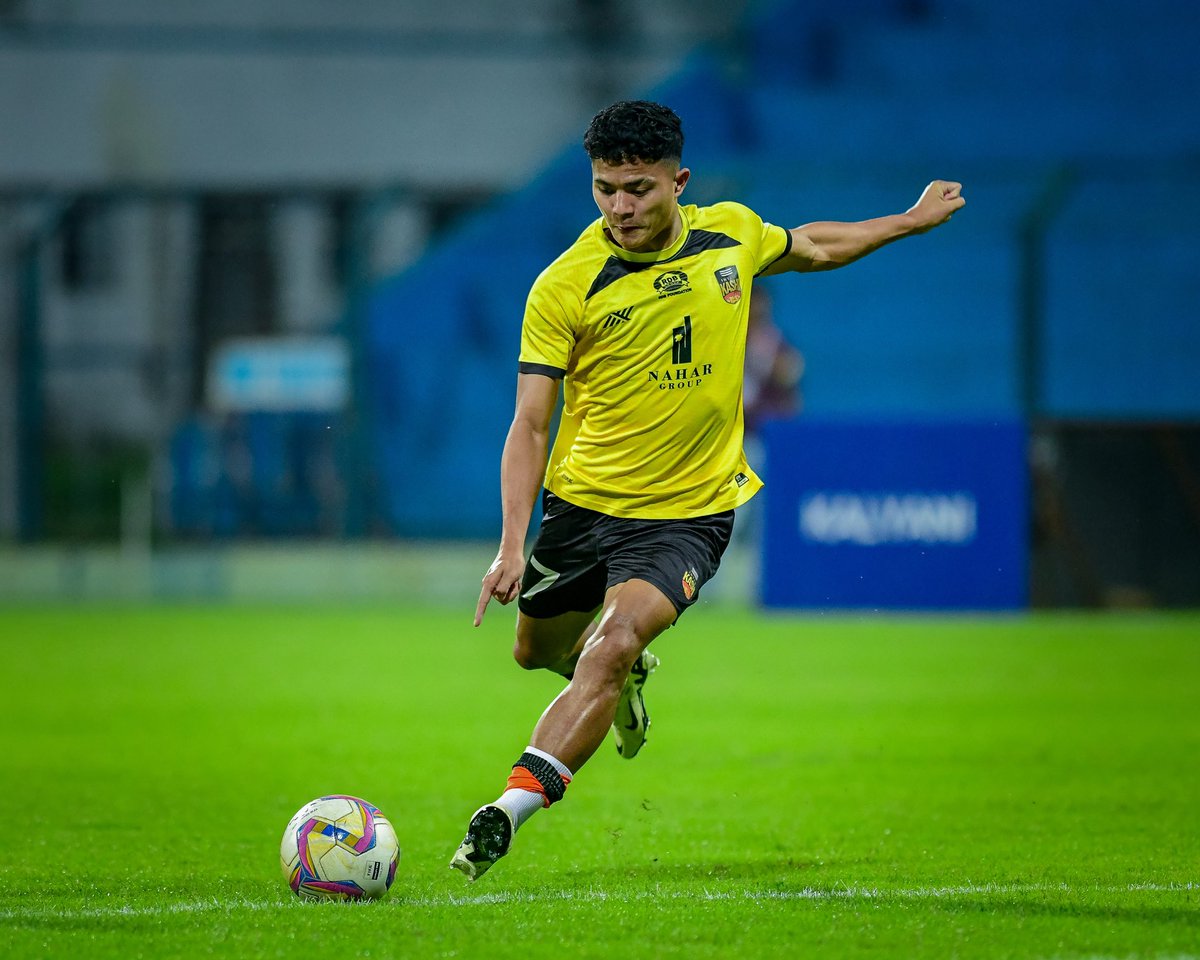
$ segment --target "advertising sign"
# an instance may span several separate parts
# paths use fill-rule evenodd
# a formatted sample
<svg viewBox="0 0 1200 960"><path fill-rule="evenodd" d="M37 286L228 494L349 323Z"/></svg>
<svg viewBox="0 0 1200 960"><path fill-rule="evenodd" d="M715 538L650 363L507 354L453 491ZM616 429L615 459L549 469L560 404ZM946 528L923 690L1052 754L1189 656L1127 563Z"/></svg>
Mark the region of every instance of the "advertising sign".
<svg viewBox="0 0 1200 960"><path fill-rule="evenodd" d="M312 411L334 413L347 405L350 389L350 357L345 341L336 337L264 337L232 339L222 344L214 353L209 366L207 380L207 396L210 407L219 412L269 411L274 412Z"/></svg>
<svg viewBox="0 0 1200 960"><path fill-rule="evenodd" d="M949 423L825 423L800 420L767 423L762 431L767 460L760 590L763 604L772 607L904 609L1015 609L1027 605L1028 504L1025 427L1019 422Z"/></svg>

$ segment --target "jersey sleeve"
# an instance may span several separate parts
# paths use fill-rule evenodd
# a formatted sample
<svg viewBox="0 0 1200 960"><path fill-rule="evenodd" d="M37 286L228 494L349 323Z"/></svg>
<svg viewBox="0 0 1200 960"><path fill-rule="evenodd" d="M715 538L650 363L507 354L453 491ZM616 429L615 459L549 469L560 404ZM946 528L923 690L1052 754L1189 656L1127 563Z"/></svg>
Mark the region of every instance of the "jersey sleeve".
<svg viewBox="0 0 1200 960"><path fill-rule="evenodd" d="M576 340L570 314L550 277L544 272L534 284L527 299L522 328L521 345L518 368L520 373L534 373L559 378L565 376Z"/></svg>
<svg viewBox="0 0 1200 960"><path fill-rule="evenodd" d="M753 219L753 223L756 227L758 246L756 260L756 276L790 251L792 242L791 232L785 228L764 221L751 211L747 210Z"/></svg>
<svg viewBox="0 0 1200 960"><path fill-rule="evenodd" d="M790 252L792 244L792 235L788 229L772 224L760 221L762 229L756 275L760 274L772 264Z"/></svg>
<svg viewBox="0 0 1200 960"><path fill-rule="evenodd" d="M763 221L753 210L739 203L728 202L720 205L728 208L728 212L737 218L738 226L738 239L754 250L755 276L759 275L771 265L790 251L792 242L791 232L785 228Z"/></svg>

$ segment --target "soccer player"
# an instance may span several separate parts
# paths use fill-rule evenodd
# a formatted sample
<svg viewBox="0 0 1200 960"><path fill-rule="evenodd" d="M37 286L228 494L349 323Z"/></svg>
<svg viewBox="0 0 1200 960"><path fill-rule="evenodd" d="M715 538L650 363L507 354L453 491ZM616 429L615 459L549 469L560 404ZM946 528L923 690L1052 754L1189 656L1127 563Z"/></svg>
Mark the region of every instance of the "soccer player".
<svg viewBox="0 0 1200 960"><path fill-rule="evenodd" d="M474 621L479 626L489 601L519 601L514 656L522 668L554 670L569 682L540 717L499 798L476 811L450 865L475 880L508 851L515 832L538 810L562 799L567 786L612 729L619 755L636 757L650 727L642 690L659 661L647 646L682 615L716 571L733 529L733 511L762 486L743 454L742 382L748 311L754 278L768 274L819 271L844 266L899 238L924 232L947 221L964 203L959 182L933 181L907 212L860 222L814 222L788 230L765 222L747 207L727 201L703 208L679 203L691 172L681 165L683 135L679 117L664 105L624 100L598 113L582 140L592 166L592 193L601 214L539 277L529 293L523 323L515 411L501 461L502 533L498 554L484 577ZM543 486L543 520L527 563L525 537L536 496ZM552 450L548 433L562 383L565 402Z"/></svg>

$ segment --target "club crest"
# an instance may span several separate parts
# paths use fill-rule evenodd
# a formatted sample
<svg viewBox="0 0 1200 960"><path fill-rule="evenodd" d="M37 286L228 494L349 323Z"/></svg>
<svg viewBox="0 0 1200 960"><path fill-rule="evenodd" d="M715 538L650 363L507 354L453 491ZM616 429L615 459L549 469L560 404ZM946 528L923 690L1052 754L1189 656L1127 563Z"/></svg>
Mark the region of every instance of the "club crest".
<svg viewBox="0 0 1200 960"><path fill-rule="evenodd" d="M714 273L720 287L723 298L727 303L735 304L740 301L742 294L740 279L736 265L731 265L717 269Z"/></svg>

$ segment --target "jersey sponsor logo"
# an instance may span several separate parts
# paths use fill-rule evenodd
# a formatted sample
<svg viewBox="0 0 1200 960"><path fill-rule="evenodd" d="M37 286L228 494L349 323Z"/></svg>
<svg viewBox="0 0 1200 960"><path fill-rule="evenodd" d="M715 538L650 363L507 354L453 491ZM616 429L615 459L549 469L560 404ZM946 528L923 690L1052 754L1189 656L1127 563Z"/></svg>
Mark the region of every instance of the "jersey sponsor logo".
<svg viewBox="0 0 1200 960"><path fill-rule="evenodd" d="M682 325L672 329L672 363L676 365L688 364L692 362L692 328L690 316L685 316Z"/></svg>
<svg viewBox="0 0 1200 960"><path fill-rule="evenodd" d="M732 265L718 268L714 273L722 293L723 298L727 303L735 304L740 301L742 294L740 279L736 265Z"/></svg>
<svg viewBox="0 0 1200 960"><path fill-rule="evenodd" d="M749 477L745 474L740 472L735 475L734 480L736 484L739 488L745 485L749 482Z"/></svg>
<svg viewBox="0 0 1200 960"><path fill-rule="evenodd" d="M692 600L698 588L698 574L692 569L686 569L682 576L682 587L685 597L688 601Z"/></svg>
<svg viewBox="0 0 1200 960"><path fill-rule="evenodd" d="M648 371L648 382L655 384L659 390L683 389L697 386L702 382L704 377L712 375L713 371L713 364L709 363L688 366L669 368L659 371Z"/></svg>
<svg viewBox="0 0 1200 960"><path fill-rule="evenodd" d="M681 271L667 271L655 279L653 285L658 294L659 300L669 297L691 292L691 288L687 274Z"/></svg>
<svg viewBox="0 0 1200 960"><path fill-rule="evenodd" d="M630 320L631 318L632 307L627 307L623 309L609 313L602 326L602 329L608 329Z"/></svg>
<svg viewBox="0 0 1200 960"><path fill-rule="evenodd" d="M693 362L692 335L691 316L685 316L682 324L672 329L671 350L671 366L660 370L648 370L648 382L656 385L658 390L669 390L684 389L702 384L703 378L712 374L714 367L713 363Z"/></svg>

